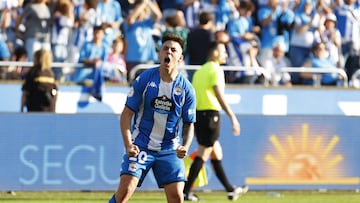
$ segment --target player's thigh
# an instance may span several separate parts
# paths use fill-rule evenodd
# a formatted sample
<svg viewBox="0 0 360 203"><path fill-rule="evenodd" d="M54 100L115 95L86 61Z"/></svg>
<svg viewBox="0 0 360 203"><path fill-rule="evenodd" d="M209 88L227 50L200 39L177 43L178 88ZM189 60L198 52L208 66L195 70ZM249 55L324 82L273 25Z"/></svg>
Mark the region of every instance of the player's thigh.
<svg viewBox="0 0 360 203"><path fill-rule="evenodd" d="M201 159L205 161L208 160L213 151L213 147L212 146L210 147L202 146L204 145L199 144L197 151L197 156L203 158Z"/></svg>
<svg viewBox="0 0 360 203"><path fill-rule="evenodd" d="M176 154L176 151L172 151L171 153L161 154L160 155L156 157L156 160L152 167L153 171L155 177L159 187L163 187L168 184L176 182L182 182L186 181L186 175L185 168L183 160L178 158Z"/></svg>
<svg viewBox="0 0 360 203"><path fill-rule="evenodd" d="M222 148L219 141L218 140L216 141L215 142L213 146L213 149L211 155L211 159L220 160L222 160L223 157L223 153Z"/></svg>
<svg viewBox="0 0 360 203"><path fill-rule="evenodd" d="M186 182L174 182L176 183L171 183L164 186L164 189L168 202L177 202L177 200L182 200L183 198L183 190L185 183Z"/></svg>

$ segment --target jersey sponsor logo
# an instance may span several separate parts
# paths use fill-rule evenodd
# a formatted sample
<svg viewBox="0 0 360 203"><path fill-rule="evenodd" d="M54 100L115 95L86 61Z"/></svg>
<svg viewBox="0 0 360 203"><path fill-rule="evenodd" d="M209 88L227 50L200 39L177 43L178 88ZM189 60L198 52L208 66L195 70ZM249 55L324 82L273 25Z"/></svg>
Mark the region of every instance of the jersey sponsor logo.
<svg viewBox="0 0 360 203"><path fill-rule="evenodd" d="M156 112L164 114L168 114L173 111L174 111L175 107L175 106L172 100L167 97L167 96L164 95L159 97L154 98L151 102L151 106L155 109Z"/></svg>

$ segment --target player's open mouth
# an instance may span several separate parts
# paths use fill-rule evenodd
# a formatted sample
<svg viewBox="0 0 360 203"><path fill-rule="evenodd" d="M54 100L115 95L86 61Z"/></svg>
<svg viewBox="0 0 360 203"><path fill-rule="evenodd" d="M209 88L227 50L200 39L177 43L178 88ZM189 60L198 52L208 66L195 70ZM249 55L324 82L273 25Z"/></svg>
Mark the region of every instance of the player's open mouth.
<svg viewBox="0 0 360 203"><path fill-rule="evenodd" d="M170 58L169 57L165 57L164 60L164 61L166 64L170 63Z"/></svg>

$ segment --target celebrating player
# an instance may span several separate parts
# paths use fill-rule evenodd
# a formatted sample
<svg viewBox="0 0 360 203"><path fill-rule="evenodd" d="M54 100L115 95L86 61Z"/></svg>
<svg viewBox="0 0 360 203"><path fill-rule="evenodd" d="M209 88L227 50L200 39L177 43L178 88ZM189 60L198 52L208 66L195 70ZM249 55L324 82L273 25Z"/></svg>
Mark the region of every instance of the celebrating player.
<svg viewBox="0 0 360 203"><path fill-rule="evenodd" d="M186 179L185 169L183 159L186 155L194 134L194 127L196 107L195 94L194 90L191 84L183 75L179 74L177 67L179 62L183 61L183 47L184 43L183 39L174 34L168 34L163 36L161 49L159 53L160 63L160 67L152 68L143 72L137 77L133 83L127 98L124 109L121 115L120 124L126 153L123 157L122 169L120 175L120 183L117 190L108 203L118 203L127 202L135 191L136 186L140 186L149 170L152 168L159 188L164 188L167 200L174 203L183 202L183 190ZM182 126L182 145L180 142L180 126ZM132 126L132 117L134 122Z"/></svg>

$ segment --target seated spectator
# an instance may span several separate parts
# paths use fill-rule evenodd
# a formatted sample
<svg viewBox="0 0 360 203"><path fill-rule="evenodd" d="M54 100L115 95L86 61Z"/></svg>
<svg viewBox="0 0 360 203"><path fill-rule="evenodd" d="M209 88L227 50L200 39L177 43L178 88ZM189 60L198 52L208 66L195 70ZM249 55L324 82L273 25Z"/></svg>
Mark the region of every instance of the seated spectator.
<svg viewBox="0 0 360 203"><path fill-rule="evenodd" d="M94 33L93 34L94 36L92 42L87 42L81 47L80 54L79 63L83 63L85 67L83 68L76 68L73 80L79 84L81 84L83 89L82 90L83 93L87 93L95 98L100 101L102 100L102 91L104 79L102 70L103 62L106 61L108 55L109 47L106 46L103 41L104 33L104 26L95 26L93 29Z"/></svg>
<svg viewBox="0 0 360 203"><path fill-rule="evenodd" d="M103 72L105 79L114 82L126 84L127 82L127 72L125 59L123 53L124 55L124 40L120 37L113 39L112 50L111 52L108 56L106 62L107 62L105 66L103 68Z"/></svg>
<svg viewBox="0 0 360 203"><path fill-rule="evenodd" d="M11 55L7 45L4 40L0 37L0 60L4 61L9 60ZM0 67L0 79L7 79L8 77L8 68L6 67Z"/></svg>
<svg viewBox="0 0 360 203"><path fill-rule="evenodd" d="M326 49L326 45L322 42L315 44L312 49L312 56L304 63L303 67L318 68L331 68L335 69L337 68L335 63L328 56L327 50ZM302 79L302 84L308 84L313 85L317 83L316 79L320 81L321 85L337 85L338 80L341 79L337 73L328 73L316 74L303 72L299 74Z"/></svg>
<svg viewBox="0 0 360 203"><path fill-rule="evenodd" d="M10 66L9 69L10 75L10 79L20 80L25 79L27 73L31 67L15 66ZM20 47L17 47L11 57L11 61L20 62L25 62L28 60L27 57L27 53L24 47L18 46Z"/></svg>
<svg viewBox="0 0 360 203"><path fill-rule="evenodd" d="M274 42L274 43L272 51L272 57L265 59L263 66L270 74L270 84L274 86L282 85L287 86L292 86L290 74L286 72L282 72L280 68L287 67L291 67L291 65L290 61L285 55L286 47L285 43L281 41Z"/></svg>
<svg viewBox="0 0 360 203"><path fill-rule="evenodd" d="M252 67L260 67L258 60L259 48L259 44L256 40L246 41L245 42L241 39L233 37L227 45L227 49L229 57L228 56L228 61L227 65L237 66ZM248 70L244 71L238 71L234 72L230 75L228 75L228 82L232 83L247 84L254 84L258 82L258 77L260 73L256 71L252 70Z"/></svg>

